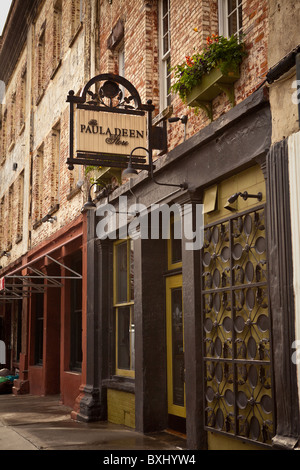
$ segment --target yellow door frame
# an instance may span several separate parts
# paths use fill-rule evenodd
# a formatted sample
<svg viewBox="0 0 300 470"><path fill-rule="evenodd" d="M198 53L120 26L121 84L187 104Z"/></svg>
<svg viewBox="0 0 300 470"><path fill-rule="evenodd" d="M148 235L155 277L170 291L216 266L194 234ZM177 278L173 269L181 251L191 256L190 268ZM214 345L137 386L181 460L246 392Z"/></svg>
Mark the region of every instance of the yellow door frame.
<svg viewBox="0 0 300 470"><path fill-rule="evenodd" d="M184 382L184 406L177 405L173 403L173 372L172 349L172 299L171 294L173 289L180 287L182 288L182 274L171 276L166 279L166 330L167 352L167 380L168 402L168 413L174 415L184 418L186 418L186 405L185 386ZM183 322L183 351L184 349L184 320ZM183 305L182 307L182 313L183 311Z"/></svg>

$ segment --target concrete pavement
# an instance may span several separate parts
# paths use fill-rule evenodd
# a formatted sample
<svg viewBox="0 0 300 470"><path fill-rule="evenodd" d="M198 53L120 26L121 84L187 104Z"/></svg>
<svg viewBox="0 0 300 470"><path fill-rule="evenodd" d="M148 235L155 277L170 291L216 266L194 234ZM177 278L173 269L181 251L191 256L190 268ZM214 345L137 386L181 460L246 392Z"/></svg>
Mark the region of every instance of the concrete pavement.
<svg viewBox="0 0 300 470"><path fill-rule="evenodd" d="M162 432L144 435L129 428L105 422L87 423L76 422L70 418L70 408L60 404L58 396L39 397L30 395L17 396L11 394L7 395L0 395L0 450L106 450L145 450L178 451L187 449L185 439L167 432Z"/></svg>

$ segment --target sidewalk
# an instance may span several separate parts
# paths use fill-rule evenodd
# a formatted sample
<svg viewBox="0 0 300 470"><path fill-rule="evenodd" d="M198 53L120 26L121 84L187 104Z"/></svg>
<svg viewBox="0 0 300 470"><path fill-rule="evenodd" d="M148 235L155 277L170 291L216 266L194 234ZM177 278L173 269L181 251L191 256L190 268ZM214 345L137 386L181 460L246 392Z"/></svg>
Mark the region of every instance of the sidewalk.
<svg viewBox="0 0 300 470"><path fill-rule="evenodd" d="M124 450L128 451L133 450L186 450L186 441L180 437L167 432L163 432L144 435L128 428L106 422L86 423L77 422L70 418L70 408L59 404L59 396L40 397L29 395L17 396L10 394L8 395L0 395L0 450Z"/></svg>

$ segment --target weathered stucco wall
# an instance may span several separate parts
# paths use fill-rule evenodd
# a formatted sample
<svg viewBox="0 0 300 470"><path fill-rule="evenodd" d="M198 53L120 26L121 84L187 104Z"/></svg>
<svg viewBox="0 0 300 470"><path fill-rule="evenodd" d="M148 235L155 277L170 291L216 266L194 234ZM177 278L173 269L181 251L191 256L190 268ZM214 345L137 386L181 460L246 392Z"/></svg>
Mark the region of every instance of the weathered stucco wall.
<svg viewBox="0 0 300 470"><path fill-rule="evenodd" d="M300 44L299 35L300 7L300 2L296 0L281 1L269 0L269 12L268 67L270 68L277 64L280 60L292 50ZM270 101L272 113L272 142L275 143L294 133L299 129L297 104L293 102L292 98L295 91L296 72L294 68L270 86Z"/></svg>

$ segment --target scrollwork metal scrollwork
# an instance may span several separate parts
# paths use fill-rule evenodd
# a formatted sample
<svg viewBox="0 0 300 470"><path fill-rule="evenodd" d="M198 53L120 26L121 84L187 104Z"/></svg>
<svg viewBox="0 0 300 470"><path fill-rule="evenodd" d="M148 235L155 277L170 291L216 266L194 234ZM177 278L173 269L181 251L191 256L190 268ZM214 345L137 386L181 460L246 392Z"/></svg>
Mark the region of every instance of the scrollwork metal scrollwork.
<svg viewBox="0 0 300 470"><path fill-rule="evenodd" d="M106 80L102 86L98 86L98 91L94 92L89 89L87 93L92 99L87 101L88 104L97 106L101 105L108 108L113 108L122 107L126 109L132 109L136 108L130 103L134 102L134 95L125 96L123 91L117 82L112 80Z"/></svg>
<svg viewBox="0 0 300 470"><path fill-rule="evenodd" d="M211 429L238 435L254 441L271 444L272 432L272 387L270 337L270 323L268 307L267 261L264 216L264 208L246 212L244 216L230 216L227 221L206 227L205 256L203 260L204 297L209 294L213 296L212 309L208 316L210 323L206 325L204 340L212 356L204 359L211 362L207 364L207 378L215 392L211 402L211 411L205 424ZM207 300L204 300L204 314L207 315ZM270 415L270 419L266 419L266 415ZM232 388L227 387L231 382ZM205 289L209 291L205 296Z"/></svg>

